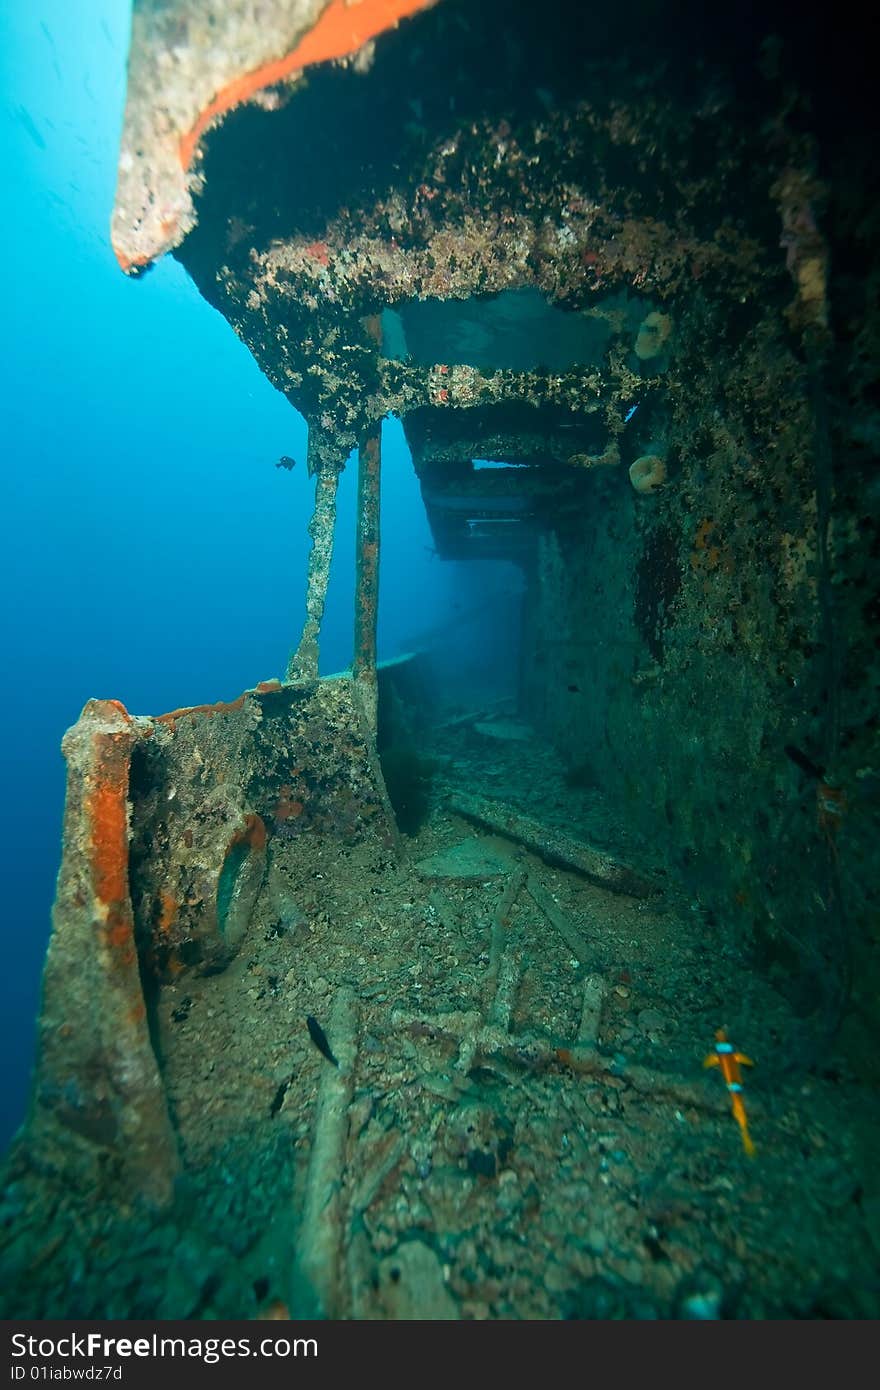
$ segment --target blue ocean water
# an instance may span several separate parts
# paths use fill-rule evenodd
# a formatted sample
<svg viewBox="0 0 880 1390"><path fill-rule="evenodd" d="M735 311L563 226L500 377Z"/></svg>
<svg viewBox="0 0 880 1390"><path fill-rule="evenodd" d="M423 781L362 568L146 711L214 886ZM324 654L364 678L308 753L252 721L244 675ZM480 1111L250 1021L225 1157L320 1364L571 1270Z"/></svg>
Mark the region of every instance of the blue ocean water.
<svg viewBox="0 0 880 1390"><path fill-rule="evenodd" d="M108 232L124 98L130 0L9 0L0 10L0 128L6 194L0 296L6 310L0 371L0 436L3 456L2 635L6 695L0 840L2 983L0 1005L0 1147L22 1119L27 1093L42 965L59 856L64 783L59 741L90 697L114 697L139 714L232 697L257 681L281 675L302 623L312 485L305 474L305 422L261 374L249 353L170 256L139 282L124 279L112 254ZM385 424L380 656L394 656L445 611L462 577L457 566L438 565L401 428ZM322 639L322 671L343 669L352 655L354 470L342 478L336 558ZM300 460L291 472L274 467L281 454Z"/></svg>

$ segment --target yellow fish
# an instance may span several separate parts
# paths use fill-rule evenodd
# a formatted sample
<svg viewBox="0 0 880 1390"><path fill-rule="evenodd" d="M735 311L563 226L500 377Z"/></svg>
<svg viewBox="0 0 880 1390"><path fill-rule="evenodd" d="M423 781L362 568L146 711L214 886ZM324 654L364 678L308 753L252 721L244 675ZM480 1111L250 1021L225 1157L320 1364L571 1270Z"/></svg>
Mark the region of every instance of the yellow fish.
<svg viewBox="0 0 880 1390"><path fill-rule="evenodd" d="M742 1083L741 1066L754 1066L753 1061L746 1055L736 1050L728 1040L725 1029L719 1029L716 1033L716 1042L714 1050L704 1060L704 1067L718 1066L726 1083L732 1102L732 1113L740 1129L745 1153L751 1157L756 1152L748 1130L748 1124L742 1096Z"/></svg>

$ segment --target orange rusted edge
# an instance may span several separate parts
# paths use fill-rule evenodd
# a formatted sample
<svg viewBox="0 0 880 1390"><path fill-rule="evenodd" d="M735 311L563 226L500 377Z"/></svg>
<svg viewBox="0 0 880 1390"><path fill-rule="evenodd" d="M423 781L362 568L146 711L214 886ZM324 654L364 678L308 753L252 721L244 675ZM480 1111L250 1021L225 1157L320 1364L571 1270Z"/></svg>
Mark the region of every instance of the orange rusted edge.
<svg viewBox="0 0 880 1390"><path fill-rule="evenodd" d="M107 944L121 953L120 963L134 961L133 923L128 894L128 812L129 748L127 740L113 735L98 735L96 739L94 781L84 804L89 827L89 858L95 896L106 912L103 927Z"/></svg>
<svg viewBox="0 0 880 1390"><path fill-rule="evenodd" d="M397 24L403 19L433 4L437 0L365 0L352 4L350 0L332 0L316 23L291 52L233 80L220 90L200 114L192 128L181 137L179 148L180 161L184 170L189 168L200 138L211 122L228 110L251 97L261 89L274 85L293 73L314 64L344 57L354 53L373 37Z"/></svg>
<svg viewBox="0 0 880 1390"><path fill-rule="evenodd" d="M167 724L173 728L176 721L180 718L200 714L210 717L216 714L233 712L242 708L245 700L249 695L273 693L282 690L282 684L276 680L259 682L253 690L247 690L230 702L218 702L187 707L182 707L153 718L153 722Z"/></svg>

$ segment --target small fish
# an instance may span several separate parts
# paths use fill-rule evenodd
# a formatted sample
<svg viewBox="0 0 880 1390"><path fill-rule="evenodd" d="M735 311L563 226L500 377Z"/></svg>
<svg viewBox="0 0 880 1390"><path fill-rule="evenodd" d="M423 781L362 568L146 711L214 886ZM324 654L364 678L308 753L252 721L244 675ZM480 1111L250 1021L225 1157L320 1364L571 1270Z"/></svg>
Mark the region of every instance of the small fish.
<svg viewBox="0 0 880 1390"><path fill-rule="evenodd" d="M742 1097L742 1078L740 1069L742 1065L753 1067L753 1061L743 1053L737 1051L728 1040L724 1028L716 1031L716 1042L714 1050L704 1059L704 1067L719 1066L732 1100L732 1113L740 1129L745 1153L750 1157L754 1156L755 1150L749 1134L747 1119Z"/></svg>
<svg viewBox="0 0 880 1390"><path fill-rule="evenodd" d="M290 1076L280 1083L276 1091L270 1110L270 1117L275 1117L282 1109L287 1092L294 1077Z"/></svg>
<svg viewBox="0 0 880 1390"><path fill-rule="evenodd" d="M276 468L281 468L290 471L296 466L296 460L288 456L282 455L276 464Z"/></svg>
<svg viewBox="0 0 880 1390"><path fill-rule="evenodd" d="M306 1021L309 1034L314 1044L324 1057L335 1066L339 1065L337 1060L333 1054L324 1031L313 1016L307 1016Z"/></svg>
<svg viewBox="0 0 880 1390"><path fill-rule="evenodd" d="M624 424L628 423L635 414L638 409L638 403L636 403L628 410L624 418Z"/></svg>
<svg viewBox="0 0 880 1390"><path fill-rule="evenodd" d="M567 689L569 693L580 693L580 687L576 684L571 684L567 685Z"/></svg>

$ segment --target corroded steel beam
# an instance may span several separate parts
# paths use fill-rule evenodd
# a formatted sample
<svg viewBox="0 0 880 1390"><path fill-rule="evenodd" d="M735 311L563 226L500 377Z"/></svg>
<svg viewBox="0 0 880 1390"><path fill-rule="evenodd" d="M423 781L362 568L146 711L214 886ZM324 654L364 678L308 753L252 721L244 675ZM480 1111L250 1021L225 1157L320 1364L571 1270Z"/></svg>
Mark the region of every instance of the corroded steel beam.
<svg viewBox="0 0 880 1390"><path fill-rule="evenodd" d="M638 897L647 897L659 890L659 885L615 858L567 834L563 831L511 810L507 804L457 791L449 800L449 810L489 830L514 840L536 853L549 864L562 864L612 892Z"/></svg>

